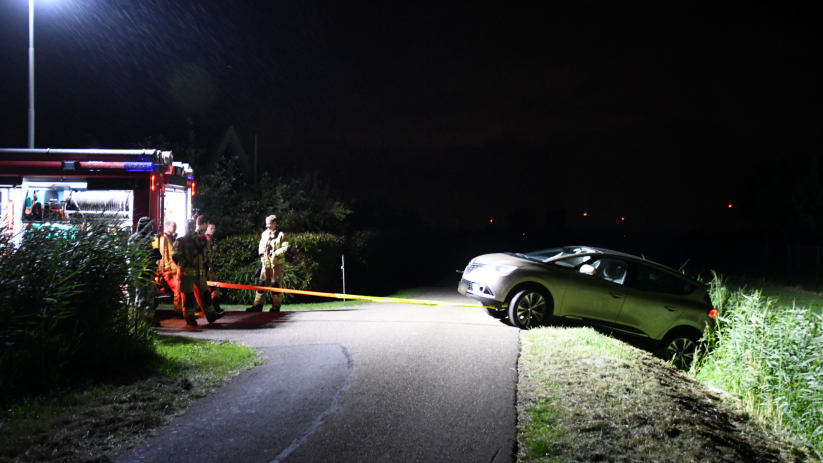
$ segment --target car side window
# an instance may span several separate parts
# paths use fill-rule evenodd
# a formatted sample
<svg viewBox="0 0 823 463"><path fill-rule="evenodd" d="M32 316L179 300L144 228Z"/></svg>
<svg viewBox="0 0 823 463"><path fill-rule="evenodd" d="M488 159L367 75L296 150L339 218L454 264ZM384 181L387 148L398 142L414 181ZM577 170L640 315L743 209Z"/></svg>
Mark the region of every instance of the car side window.
<svg viewBox="0 0 823 463"><path fill-rule="evenodd" d="M627 273L628 266L626 262L621 260L609 258L602 258L590 264L595 268L595 272L592 276L618 284L623 284Z"/></svg>
<svg viewBox="0 0 823 463"><path fill-rule="evenodd" d="M550 262L550 264L566 268L574 268L582 264L588 262L591 258L590 254L583 256L571 256Z"/></svg>
<svg viewBox="0 0 823 463"><path fill-rule="evenodd" d="M696 285L656 268L640 264L634 264L630 270L626 281L626 285L636 290L651 292L658 292L677 295L687 295L694 291Z"/></svg>

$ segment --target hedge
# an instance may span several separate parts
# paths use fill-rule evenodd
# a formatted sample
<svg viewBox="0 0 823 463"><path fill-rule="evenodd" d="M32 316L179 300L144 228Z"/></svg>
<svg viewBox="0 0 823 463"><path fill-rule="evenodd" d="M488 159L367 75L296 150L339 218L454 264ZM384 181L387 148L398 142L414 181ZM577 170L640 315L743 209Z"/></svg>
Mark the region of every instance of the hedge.
<svg viewBox="0 0 823 463"><path fill-rule="evenodd" d="M327 233L301 233L288 235L290 247L286 257L283 288L328 292L342 292L340 263L340 256L346 251L346 239ZM215 268L219 280L225 282L256 285L258 280L252 276L260 263L257 251L260 236L255 234L228 237L216 242ZM223 290L224 302L238 304L252 304L256 292L248 290L233 290ZM296 302L307 301L310 297L286 294L283 302Z"/></svg>
<svg viewBox="0 0 823 463"><path fill-rule="evenodd" d="M346 292L350 294L384 296L398 290L399 286L412 287L430 283L432 278L443 265L438 253L431 250L435 246L418 234L365 231L352 234L344 237L328 233L288 233L290 248L287 254L283 288L339 293L343 292L341 265L341 256L345 254L346 280ZM217 253L215 257L215 265L219 281L241 284L258 284L253 275L258 265L257 250L260 234L225 237L217 240ZM252 304L254 297L254 290L226 290L224 302L238 304ZM293 303L320 300L316 297L286 295L285 303Z"/></svg>

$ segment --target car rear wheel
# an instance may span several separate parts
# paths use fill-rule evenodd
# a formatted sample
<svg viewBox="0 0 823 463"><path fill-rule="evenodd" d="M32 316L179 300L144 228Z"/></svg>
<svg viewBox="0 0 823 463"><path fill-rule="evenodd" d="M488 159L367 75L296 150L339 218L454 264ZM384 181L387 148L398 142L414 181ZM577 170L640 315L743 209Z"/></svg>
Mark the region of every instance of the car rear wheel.
<svg viewBox="0 0 823 463"><path fill-rule="evenodd" d="M694 360L698 344L699 336L694 333L682 333L668 336L663 342L660 349L660 354L663 359L672 363L673 366L681 370L688 370Z"/></svg>
<svg viewBox="0 0 823 463"><path fill-rule="evenodd" d="M535 327L541 324L551 315L552 311L551 301L545 291L529 288L520 291L513 297L509 305L508 315L511 322L514 326L527 329Z"/></svg>

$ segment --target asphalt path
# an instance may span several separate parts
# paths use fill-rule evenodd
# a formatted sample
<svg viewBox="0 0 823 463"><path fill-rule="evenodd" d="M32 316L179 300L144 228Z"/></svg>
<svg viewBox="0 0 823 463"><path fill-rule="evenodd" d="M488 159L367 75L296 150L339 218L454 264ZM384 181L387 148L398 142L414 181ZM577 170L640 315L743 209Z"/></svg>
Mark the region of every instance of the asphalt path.
<svg viewBox="0 0 823 463"><path fill-rule="evenodd" d="M440 307L386 303L371 303L345 309L293 312L250 314L234 311L211 326L201 320L199 328L186 328L182 320L164 320L161 333L213 340L226 340L259 349L269 363L241 374L228 385L196 403L158 436L125 453L118 461L241 462L514 462L516 423L516 365L519 352L519 331L486 315L484 308ZM450 288L423 293L416 298L459 303L473 303Z"/></svg>

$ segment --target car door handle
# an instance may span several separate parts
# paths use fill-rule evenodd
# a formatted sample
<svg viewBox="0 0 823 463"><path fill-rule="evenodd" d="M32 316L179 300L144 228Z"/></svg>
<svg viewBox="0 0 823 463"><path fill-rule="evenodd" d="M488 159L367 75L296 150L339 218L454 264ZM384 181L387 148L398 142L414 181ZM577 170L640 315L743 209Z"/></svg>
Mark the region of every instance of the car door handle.
<svg viewBox="0 0 823 463"><path fill-rule="evenodd" d="M664 308L671 312L677 311L678 309L677 307L669 306L664 306Z"/></svg>
<svg viewBox="0 0 823 463"><path fill-rule="evenodd" d="M611 292L609 294L614 298L622 298L624 294Z"/></svg>

